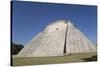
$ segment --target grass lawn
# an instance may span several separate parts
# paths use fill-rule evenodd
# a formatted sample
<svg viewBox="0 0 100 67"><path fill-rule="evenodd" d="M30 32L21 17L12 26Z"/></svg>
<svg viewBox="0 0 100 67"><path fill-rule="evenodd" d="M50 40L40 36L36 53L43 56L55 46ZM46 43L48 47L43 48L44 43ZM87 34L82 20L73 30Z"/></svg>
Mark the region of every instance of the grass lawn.
<svg viewBox="0 0 100 67"><path fill-rule="evenodd" d="M20 66L25 65L34 65L47 64L53 64L62 63L66 63L79 62L93 61L96 61L97 60L96 55L98 54L94 53L86 53L82 54L74 54L66 56L62 56L50 57L30 57L16 58L14 57L12 60L13 65L16 66L22 65Z"/></svg>

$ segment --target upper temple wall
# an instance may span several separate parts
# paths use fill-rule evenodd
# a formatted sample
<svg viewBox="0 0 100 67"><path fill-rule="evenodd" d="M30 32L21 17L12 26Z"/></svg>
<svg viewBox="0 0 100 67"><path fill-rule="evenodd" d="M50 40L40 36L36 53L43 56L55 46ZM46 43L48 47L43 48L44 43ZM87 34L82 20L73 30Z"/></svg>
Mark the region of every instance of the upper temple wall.
<svg viewBox="0 0 100 67"><path fill-rule="evenodd" d="M61 31L65 30L67 25L67 21L63 20L59 20L54 23L50 24L46 27L45 31L52 32Z"/></svg>

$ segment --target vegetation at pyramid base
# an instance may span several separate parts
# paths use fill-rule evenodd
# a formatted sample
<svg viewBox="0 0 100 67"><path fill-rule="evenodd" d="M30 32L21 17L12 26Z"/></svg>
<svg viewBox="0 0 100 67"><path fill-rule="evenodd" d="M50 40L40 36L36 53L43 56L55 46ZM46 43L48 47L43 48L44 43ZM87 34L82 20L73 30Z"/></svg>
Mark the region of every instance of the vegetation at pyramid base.
<svg viewBox="0 0 100 67"><path fill-rule="evenodd" d="M21 44L19 44L11 43L11 54L14 55L18 54L21 49L25 47Z"/></svg>

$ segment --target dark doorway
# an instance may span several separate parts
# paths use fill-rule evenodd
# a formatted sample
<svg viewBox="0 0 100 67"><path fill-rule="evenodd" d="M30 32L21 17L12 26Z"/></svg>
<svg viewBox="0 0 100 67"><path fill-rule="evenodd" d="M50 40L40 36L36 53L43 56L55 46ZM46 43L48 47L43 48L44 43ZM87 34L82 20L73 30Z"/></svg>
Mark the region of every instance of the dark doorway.
<svg viewBox="0 0 100 67"><path fill-rule="evenodd" d="M58 28L55 29L58 30Z"/></svg>

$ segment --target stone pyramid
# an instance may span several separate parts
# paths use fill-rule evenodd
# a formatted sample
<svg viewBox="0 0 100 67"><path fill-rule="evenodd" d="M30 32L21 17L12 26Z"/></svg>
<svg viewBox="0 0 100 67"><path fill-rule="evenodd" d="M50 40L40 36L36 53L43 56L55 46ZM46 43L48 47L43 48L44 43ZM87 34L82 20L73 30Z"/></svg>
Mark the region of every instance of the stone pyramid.
<svg viewBox="0 0 100 67"><path fill-rule="evenodd" d="M19 53L18 56L27 57L40 57L55 56L61 56L77 53L87 53L96 52L96 48L95 46L84 34L69 21L63 20L59 20L54 23L47 25L47 27L43 30L45 31L41 32L30 41Z"/></svg>

